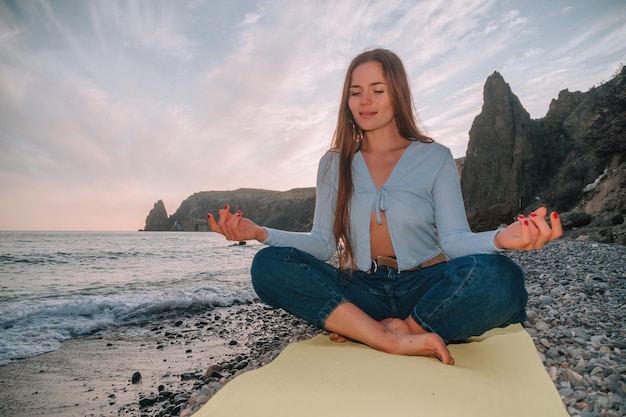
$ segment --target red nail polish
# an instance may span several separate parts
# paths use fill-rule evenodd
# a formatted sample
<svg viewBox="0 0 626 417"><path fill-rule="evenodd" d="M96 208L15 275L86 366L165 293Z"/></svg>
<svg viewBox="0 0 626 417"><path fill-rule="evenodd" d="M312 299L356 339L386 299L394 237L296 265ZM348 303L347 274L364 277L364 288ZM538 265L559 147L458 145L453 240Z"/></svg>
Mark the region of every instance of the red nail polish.
<svg viewBox="0 0 626 417"><path fill-rule="evenodd" d="M530 215L531 217L535 217L538 215L535 213L531 213Z"/></svg>
<svg viewBox="0 0 626 417"><path fill-rule="evenodd" d="M553 218L556 219L559 217L557 212L553 212L552 215Z"/></svg>
<svg viewBox="0 0 626 417"><path fill-rule="evenodd" d="M524 226L528 226L529 224L528 220L524 220Z"/></svg>
<svg viewBox="0 0 626 417"><path fill-rule="evenodd" d="M224 210L227 210L228 209L228 205L225 205L224 208Z"/></svg>

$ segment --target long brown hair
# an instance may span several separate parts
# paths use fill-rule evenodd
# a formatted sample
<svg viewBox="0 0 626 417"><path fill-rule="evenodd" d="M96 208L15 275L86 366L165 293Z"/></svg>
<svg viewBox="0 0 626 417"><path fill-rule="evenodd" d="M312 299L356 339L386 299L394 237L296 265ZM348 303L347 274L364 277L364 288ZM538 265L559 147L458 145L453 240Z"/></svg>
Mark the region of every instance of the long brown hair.
<svg viewBox="0 0 626 417"><path fill-rule="evenodd" d="M331 150L339 153L339 167L338 192L333 229L337 245L340 266L343 270L349 265L354 271L353 251L349 237L350 231L350 202L353 194L352 163L355 154L359 149L360 143L354 139L365 134L357 125L348 104L352 74L355 68L362 64L373 61L380 63L387 83L395 116L395 122L401 135L410 140L416 140L429 143L434 141L419 130L417 125L415 113L408 80L403 63L395 53L385 49L373 49L360 54L353 59L346 73L338 115L336 128L334 133Z"/></svg>

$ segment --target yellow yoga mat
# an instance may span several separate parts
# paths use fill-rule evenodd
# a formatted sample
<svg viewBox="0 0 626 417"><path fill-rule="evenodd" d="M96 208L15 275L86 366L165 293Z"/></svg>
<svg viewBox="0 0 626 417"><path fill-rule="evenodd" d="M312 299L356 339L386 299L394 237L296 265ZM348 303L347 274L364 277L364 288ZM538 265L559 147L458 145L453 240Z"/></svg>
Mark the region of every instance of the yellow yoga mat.
<svg viewBox="0 0 626 417"><path fill-rule="evenodd" d="M447 366L432 358L399 356L380 352L358 343L334 343L322 334L310 340L291 344L270 364L237 377L223 388L193 416L202 417L240 416L251 417L303 417L307 416L342 417L420 416L503 417L569 417L556 389L545 370L529 335L520 325L513 325L503 329L495 329L464 344L452 344L449 348L455 360L455 366Z"/></svg>

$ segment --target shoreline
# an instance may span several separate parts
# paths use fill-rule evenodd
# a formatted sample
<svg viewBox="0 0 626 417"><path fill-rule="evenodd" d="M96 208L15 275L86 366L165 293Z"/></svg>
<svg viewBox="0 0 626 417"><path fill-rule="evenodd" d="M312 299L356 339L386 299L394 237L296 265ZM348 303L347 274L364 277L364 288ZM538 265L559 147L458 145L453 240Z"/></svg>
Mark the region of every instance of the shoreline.
<svg viewBox="0 0 626 417"><path fill-rule="evenodd" d="M15 416L108 416L131 415L160 416L174 415L189 416L225 384L237 375L268 363L291 342L308 339L320 331L281 310L274 310L257 301L198 313L186 313L136 328L125 328L66 341L59 350L0 367L0 415ZM528 321L523 325L531 336L540 356L570 415L588 417L596 415L619 416L626 414L626 317L622 301L626 299L626 247L562 239L537 252L507 252L527 273ZM131 378L135 372L141 372L141 382L133 385Z"/></svg>
<svg viewBox="0 0 626 417"><path fill-rule="evenodd" d="M274 310L258 302L214 309L198 314L183 314L156 322L145 323L142 327L129 327L68 340L58 350L14 362L0 367L0 415L21 417L38 415L57 416L180 415L187 408L194 411L234 376L269 362L290 342L310 338L320 332L302 321L280 310ZM141 380L133 384L133 377L137 371L141 374ZM205 394L200 403L195 402L200 394ZM209 369L215 370L207 375Z"/></svg>

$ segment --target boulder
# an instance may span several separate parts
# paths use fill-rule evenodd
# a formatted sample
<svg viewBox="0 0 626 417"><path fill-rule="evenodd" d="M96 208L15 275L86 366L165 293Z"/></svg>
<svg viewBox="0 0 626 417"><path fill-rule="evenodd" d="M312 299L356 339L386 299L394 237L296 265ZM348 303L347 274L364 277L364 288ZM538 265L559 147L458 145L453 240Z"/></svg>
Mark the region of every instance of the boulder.
<svg viewBox="0 0 626 417"><path fill-rule="evenodd" d="M592 217L588 214L583 212L568 212L560 214L561 223L564 230L568 230L583 227L588 225L592 222Z"/></svg>

